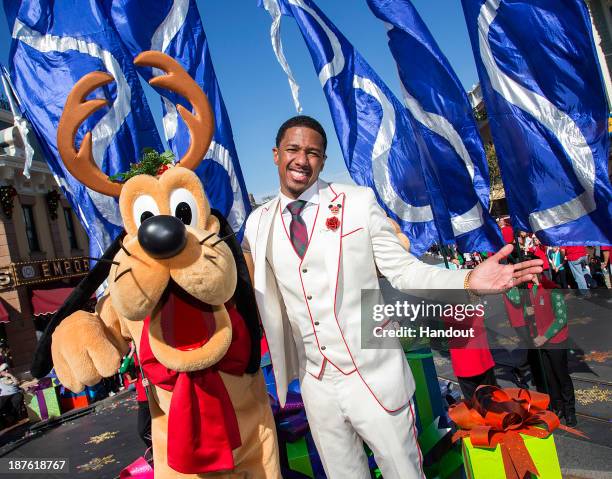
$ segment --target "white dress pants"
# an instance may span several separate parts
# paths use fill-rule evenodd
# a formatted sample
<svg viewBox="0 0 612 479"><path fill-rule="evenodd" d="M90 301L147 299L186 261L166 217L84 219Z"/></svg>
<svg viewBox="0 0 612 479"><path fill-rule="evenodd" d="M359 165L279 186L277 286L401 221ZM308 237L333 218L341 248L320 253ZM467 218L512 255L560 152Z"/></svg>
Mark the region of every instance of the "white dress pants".
<svg viewBox="0 0 612 479"><path fill-rule="evenodd" d="M364 441L370 448L385 479L421 479L425 477L422 470L422 458L416 439L417 435L413 402L398 411L390 413L383 408L369 390L356 371L346 376L329 363L324 366L324 371L319 379L307 373L302 373L301 390L310 429L328 479L370 479L367 457L363 447Z"/></svg>

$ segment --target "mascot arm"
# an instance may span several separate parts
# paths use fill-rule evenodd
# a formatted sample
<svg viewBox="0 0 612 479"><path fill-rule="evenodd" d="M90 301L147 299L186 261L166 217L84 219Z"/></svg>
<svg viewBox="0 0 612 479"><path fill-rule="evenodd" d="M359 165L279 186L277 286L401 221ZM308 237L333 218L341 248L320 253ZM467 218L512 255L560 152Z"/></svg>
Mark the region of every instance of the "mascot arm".
<svg viewBox="0 0 612 479"><path fill-rule="evenodd" d="M76 392L82 391L85 386L92 386L98 383L102 378L111 376L116 373L119 368L122 357L128 352L129 346L124 337L121 330L121 324L109 301L104 297L99 301L96 313L78 311L69 316L57 327L52 336L52 342L51 349L54 367L60 381L70 390Z"/></svg>

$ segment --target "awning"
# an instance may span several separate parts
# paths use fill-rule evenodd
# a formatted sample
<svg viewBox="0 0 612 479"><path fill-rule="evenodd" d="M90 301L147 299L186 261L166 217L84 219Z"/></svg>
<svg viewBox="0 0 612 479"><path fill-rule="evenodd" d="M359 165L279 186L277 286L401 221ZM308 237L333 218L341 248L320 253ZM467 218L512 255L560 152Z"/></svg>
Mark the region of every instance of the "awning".
<svg viewBox="0 0 612 479"><path fill-rule="evenodd" d="M0 300L0 323L5 323L9 322L9 316L8 312L5 307L2 300Z"/></svg>
<svg viewBox="0 0 612 479"><path fill-rule="evenodd" d="M61 288L42 290L33 290L31 302L34 315L42 315L56 312L65 301L73 290L73 288L68 287L66 288Z"/></svg>

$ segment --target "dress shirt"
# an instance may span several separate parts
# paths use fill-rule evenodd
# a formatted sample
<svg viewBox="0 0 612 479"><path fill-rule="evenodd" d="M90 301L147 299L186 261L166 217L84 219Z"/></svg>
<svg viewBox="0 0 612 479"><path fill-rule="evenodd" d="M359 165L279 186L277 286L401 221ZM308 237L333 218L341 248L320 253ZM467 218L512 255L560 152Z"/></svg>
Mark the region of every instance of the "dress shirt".
<svg viewBox="0 0 612 479"><path fill-rule="evenodd" d="M301 213L301 216L306 226L309 238L310 238L315 220L319 203L319 190L318 179L296 199L307 201ZM281 192L280 193L280 209L282 213L282 217L288 232L292 217L292 216L286 206L296 200L290 198Z"/></svg>
<svg viewBox="0 0 612 479"><path fill-rule="evenodd" d="M319 180L314 183L300 195L298 199L308 201L301 212L301 216L305 223L309 238L310 238L316 217L319 200ZM284 223L288 232L291 221L291 214L287 208L288 204L296 200L290 198L281 192L279 192L280 206ZM242 246L243 251L250 253L251 249L246 234L243 239Z"/></svg>

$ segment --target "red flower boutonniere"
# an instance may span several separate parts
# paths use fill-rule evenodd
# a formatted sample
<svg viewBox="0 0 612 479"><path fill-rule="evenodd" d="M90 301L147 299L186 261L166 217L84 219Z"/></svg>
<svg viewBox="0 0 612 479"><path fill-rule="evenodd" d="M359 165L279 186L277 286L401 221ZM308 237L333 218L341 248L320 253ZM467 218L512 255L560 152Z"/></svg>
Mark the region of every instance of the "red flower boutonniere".
<svg viewBox="0 0 612 479"><path fill-rule="evenodd" d="M334 216L327 218L326 223L326 227L330 230L334 231L338 229L340 225L340 221L338 217Z"/></svg>

